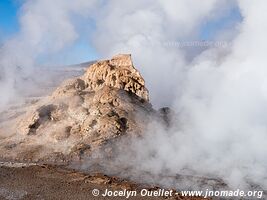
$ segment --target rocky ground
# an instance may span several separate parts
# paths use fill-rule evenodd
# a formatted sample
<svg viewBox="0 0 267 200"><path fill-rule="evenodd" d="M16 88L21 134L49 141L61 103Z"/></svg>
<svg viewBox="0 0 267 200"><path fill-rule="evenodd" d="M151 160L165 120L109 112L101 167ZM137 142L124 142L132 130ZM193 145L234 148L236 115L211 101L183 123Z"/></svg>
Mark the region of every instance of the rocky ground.
<svg viewBox="0 0 267 200"><path fill-rule="evenodd" d="M120 179L116 177L111 177L101 174L87 174L57 166L41 165L31 165L29 166L21 164L0 164L0 199L7 200L55 200L53 199L62 200L76 200L97 199L101 200L107 198L102 196L105 192L105 190L116 191L126 190L131 191L137 191L137 196L133 196L128 199L137 200L159 199L194 200L201 200L201 197L183 197L179 195L174 195L171 197L145 197L140 195L141 189L146 189L149 191L155 191L161 189L158 187L134 183L129 181ZM99 196L95 196L91 193L95 189L100 191ZM110 199L125 199L125 197L114 197L107 197Z"/></svg>

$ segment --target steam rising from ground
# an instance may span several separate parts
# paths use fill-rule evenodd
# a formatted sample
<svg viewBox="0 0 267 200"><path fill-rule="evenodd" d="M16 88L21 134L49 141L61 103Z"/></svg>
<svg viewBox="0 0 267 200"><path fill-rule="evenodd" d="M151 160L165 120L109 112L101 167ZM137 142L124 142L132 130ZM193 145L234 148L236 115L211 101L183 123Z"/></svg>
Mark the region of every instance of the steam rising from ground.
<svg viewBox="0 0 267 200"><path fill-rule="evenodd" d="M265 188L267 187L267 161L265 157L267 150L266 146L267 138L266 110L267 106L266 91L266 57L263 52L267 51L265 35L267 28L264 24L266 17L263 11L267 5L264 1L253 2L245 1L236 2L243 17L242 23L230 34L227 30L216 37L226 39L233 44L224 48L210 48L196 55L193 60L187 62L185 52L176 46L172 48L162 44L166 41L177 41L177 39L194 38L194 34L200 24L214 15L211 14L223 6L230 6L216 1L209 1L206 5L201 2L192 5L193 1L169 1L147 4L138 2L127 6L116 6L120 3L116 1L108 5L109 10L98 26L96 41L98 49L108 55L121 50L133 52L137 66L144 66L141 70L148 82L154 104L161 105L168 103L178 113L179 123L174 124L170 131L166 131L153 123L153 128L142 140L134 141L127 150L123 149L118 159L119 165L136 166L141 170L148 171L156 174L163 173L169 173L173 175L185 169L190 169L200 174L221 177L232 187L246 187L247 181L258 184ZM197 12L183 12L197 7ZM108 31L111 37L104 37ZM230 35L235 37L226 38Z"/></svg>
<svg viewBox="0 0 267 200"><path fill-rule="evenodd" d="M9 100L14 92L14 69L20 65L25 73L31 73L31 69L39 55L57 52L73 42L79 35L74 25L77 21L72 21L71 14L93 17L96 23L96 29L91 37L95 47L103 57L122 52L131 52L136 65L144 76L151 93L152 103L158 107L168 105L175 111L179 120L167 131L153 122L153 128L140 140L134 140L118 157L114 162L127 166L137 166L141 170L149 171L156 174L160 173L174 175L186 169L193 171L197 174L219 177L223 179L233 187L245 187L248 181L266 187L267 162L266 158L267 148L267 94L266 69L267 35L266 16L265 12L267 4L264 0L254 1L245 0L235 1L221 1L216 0L202 1L184 0L178 2L174 0L143 1L139 0L130 2L114 0L96 4L85 1L55 1L40 0L36 1L26 1L21 17L21 31L18 36L6 42L1 52L1 105ZM167 44L178 41L193 41L198 39L200 27L208 21L221 16L225 12L234 6L238 6L244 20L235 26L220 32L214 39L228 41L226 47L212 47L195 52ZM97 15L90 12L98 9Z"/></svg>

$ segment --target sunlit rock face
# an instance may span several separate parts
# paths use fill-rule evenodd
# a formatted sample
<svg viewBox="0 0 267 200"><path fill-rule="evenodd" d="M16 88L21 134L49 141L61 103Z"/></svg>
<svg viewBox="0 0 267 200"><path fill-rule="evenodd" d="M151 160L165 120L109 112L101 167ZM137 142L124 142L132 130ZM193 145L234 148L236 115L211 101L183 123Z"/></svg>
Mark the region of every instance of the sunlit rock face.
<svg viewBox="0 0 267 200"><path fill-rule="evenodd" d="M88 88L93 91L97 91L105 86L109 86L115 88L122 89L129 92L133 93L138 96L145 101L149 101L148 91L145 87L145 82L140 74L134 67L131 59L131 55L127 54L114 56L111 60L106 60L98 62L94 64L88 69L83 78Z"/></svg>
<svg viewBox="0 0 267 200"><path fill-rule="evenodd" d="M121 55L116 56L109 60L105 60L97 62L87 68L84 75L66 81L52 93L52 95L28 107L26 113L16 118L15 125L8 129L14 132L13 136L2 140L0 147L2 152L9 156L27 160L52 160L50 161L78 160L104 145L109 143L124 135L141 136L144 132L146 126L152 118L160 116L152 107L149 101L148 91L145 86L145 82L141 75L134 67L130 55Z"/></svg>

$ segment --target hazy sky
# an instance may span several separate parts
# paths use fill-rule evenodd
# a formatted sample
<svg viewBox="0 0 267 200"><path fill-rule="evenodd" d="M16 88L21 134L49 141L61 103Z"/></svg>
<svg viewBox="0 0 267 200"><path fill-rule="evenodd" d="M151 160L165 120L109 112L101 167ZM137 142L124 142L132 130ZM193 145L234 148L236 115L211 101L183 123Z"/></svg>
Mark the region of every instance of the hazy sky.
<svg viewBox="0 0 267 200"><path fill-rule="evenodd" d="M64 52L61 52L61 56L55 54L55 59L50 55L49 59L51 63L60 64L69 64L83 62L99 58L99 57L95 49L90 44L88 32L85 32L85 34L80 36L72 46L64 50ZM20 10L23 4L23 0L0 0L0 44L7 39L11 37L15 34L20 30L20 26L19 19ZM230 9L222 11L225 13L219 18L217 20L216 18L203 24L200 30L199 38L203 40L212 40L214 35L215 35L222 30L241 20L241 16L239 12L239 9L234 7ZM89 25L91 29L94 29L94 24L90 21L83 21L87 26ZM44 58L40 58L40 62L47 59L45 57Z"/></svg>
<svg viewBox="0 0 267 200"><path fill-rule="evenodd" d="M0 0L0 45L4 41L10 38L17 33L20 29L20 25L19 20L20 10L23 4L23 0ZM49 56L49 59L53 65L53 63L58 64L67 64L78 63L82 62L96 59L98 57L96 52L93 49L89 43L87 35L81 35L74 44L63 52L61 56L55 54L55 58ZM40 58L40 61L46 60L45 56L44 58ZM92 26L94 25L90 22L89 22Z"/></svg>

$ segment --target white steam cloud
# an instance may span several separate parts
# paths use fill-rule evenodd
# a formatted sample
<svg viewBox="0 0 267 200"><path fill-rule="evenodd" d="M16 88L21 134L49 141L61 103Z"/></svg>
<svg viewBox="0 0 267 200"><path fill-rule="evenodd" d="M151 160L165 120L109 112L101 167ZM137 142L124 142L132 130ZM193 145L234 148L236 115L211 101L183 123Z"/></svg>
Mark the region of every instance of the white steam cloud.
<svg viewBox="0 0 267 200"><path fill-rule="evenodd" d="M204 2L192 1L178 1L173 0L163 1L155 1L149 0L144 2L139 0L130 2L115 1L110 2L105 6L103 14L97 19L97 29L93 40L99 52L107 56L115 54L119 52L129 52L133 54L135 64L139 67L147 82L150 93L153 103L157 106L169 104L174 97L181 89L179 86L183 84L184 72L188 67L185 58L185 52L178 48L171 48L165 43L191 39L192 40L197 39L198 32L198 28L204 23L214 16L214 12L226 6L224 1L209 0Z"/></svg>
<svg viewBox="0 0 267 200"><path fill-rule="evenodd" d="M171 175L182 173L186 169L192 171L196 174L221 178L233 187L246 187L248 183L258 184L263 188L267 188L267 145L267 83L266 79L267 49L266 0L252 1L247 0L233 1L209 0L205 1L187 0L127 1L118 0L104 1L97 4L91 1L62 1L38 0L36 1L26 1L21 14L21 31L16 37L5 43L0 55L1 89L1 105L10 100L14 84L15 67L19 65L24 69L33 67L40 54L52 54L59 51L75 41L79 35L74 24L78 22L72 19L71 15L89 16L94 18L96 27L91 36L92 41L97 51L104 57L123 52L132 53L135 64L144 76L151 94L152 103L157 107L168 105L178 114L179 126L175 125L168 131L154 125L142 140L135 140L128 146L127 153L119 155L115 162L125 165L138 166L139 170L148 171L155 174L164 173ZM220 18L227 10L237 6L243 18L241 22L230 29L223 30L213 37L219 40L226 40L232 43L225 48L213 46L196 52L168 44L179 41L190 41L199 40L199 32L201 27L210 20Z"/></svg>

